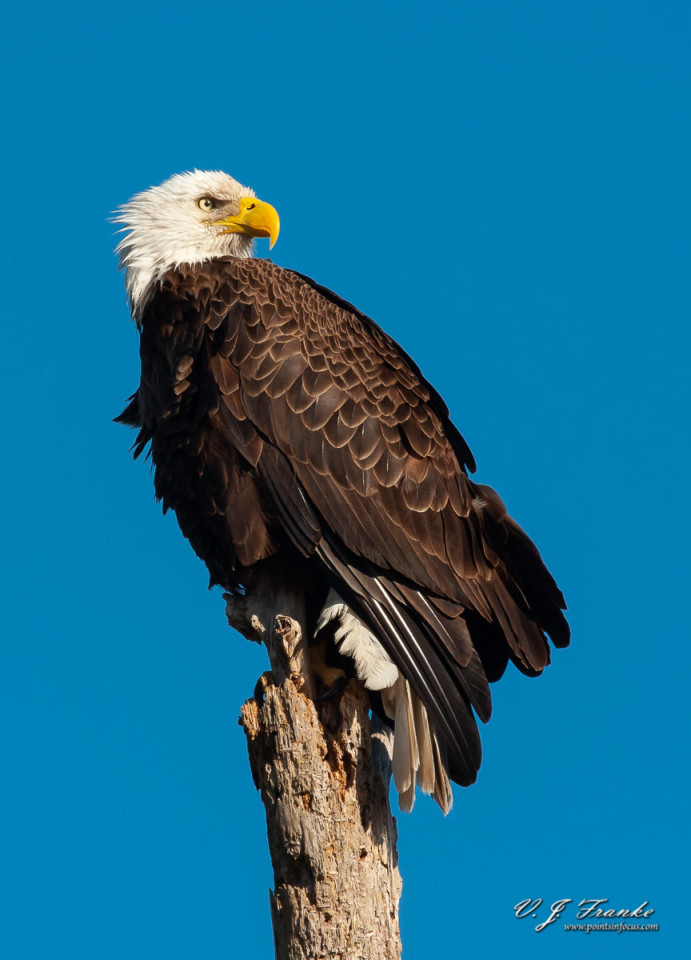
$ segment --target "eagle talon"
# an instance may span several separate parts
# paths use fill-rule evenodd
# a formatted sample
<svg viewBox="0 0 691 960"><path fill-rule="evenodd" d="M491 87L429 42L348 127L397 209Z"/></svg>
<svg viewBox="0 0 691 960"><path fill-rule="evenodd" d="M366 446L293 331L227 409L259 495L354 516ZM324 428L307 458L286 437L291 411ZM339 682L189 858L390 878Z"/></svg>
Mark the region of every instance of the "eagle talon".
<svg viewBox="0 0 691 960"><path fill-rule="evenodd" d="M318 694L315 698L315 702L324 702L334 698L342 693L347 683L347 677L345 675L338 676L329 688L324 693Z"/></svg>
<svg viewBox="0 0 691 960"><path fill-rule="evenodd" d="M341 693L345 686L347 679L345 672L341 668L329 666L326 662L326 639L321 639L309 648L309 657L311 669L317 685L317 691L321 690L325 692L317 692L314 702L321 702L331 699Z"/></svg>

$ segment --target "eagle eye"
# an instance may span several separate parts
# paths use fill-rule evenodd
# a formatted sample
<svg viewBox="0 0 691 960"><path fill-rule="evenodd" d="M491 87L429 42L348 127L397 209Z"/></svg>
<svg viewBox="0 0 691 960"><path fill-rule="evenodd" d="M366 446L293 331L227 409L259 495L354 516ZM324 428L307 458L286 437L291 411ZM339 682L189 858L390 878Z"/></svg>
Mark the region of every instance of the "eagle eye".
<svg viewBox="0 0 691 960"><path fill-rule="evenodd" d="M216 202L212 198L208 197L202 197L197 201L197 205L200 209L205 211L209 211L213 210L216 206Z"/></svg>

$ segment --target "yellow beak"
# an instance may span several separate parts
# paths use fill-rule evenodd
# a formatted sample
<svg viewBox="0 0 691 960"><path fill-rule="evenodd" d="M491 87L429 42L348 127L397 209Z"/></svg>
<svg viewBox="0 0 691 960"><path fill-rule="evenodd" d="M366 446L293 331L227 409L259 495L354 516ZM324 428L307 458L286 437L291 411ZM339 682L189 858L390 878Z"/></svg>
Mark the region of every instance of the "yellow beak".
<svg viewBox="0 0 691 960"><path fill-rule="evenodd" d="M224 234L239 233L254 237L270 238L270 249L274 246L279 234L280 222L278 214L274 207L253 197L243 197L240 201L240 214L212 222L212 226L222 226L227 228L220 232Z"/></svg>

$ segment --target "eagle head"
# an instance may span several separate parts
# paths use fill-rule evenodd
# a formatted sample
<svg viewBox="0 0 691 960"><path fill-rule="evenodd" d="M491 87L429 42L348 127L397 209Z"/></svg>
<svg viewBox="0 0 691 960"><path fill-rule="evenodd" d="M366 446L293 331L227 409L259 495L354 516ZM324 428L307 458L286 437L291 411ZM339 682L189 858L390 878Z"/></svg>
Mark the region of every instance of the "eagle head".
<svg viewBox="0 0 691 960"><path fill-rule="evenodd" d="M123 225L120 232L125 234L116 247L121 269L126 270L126 288L133 316L137 319L148 302L156 283L166 271L183 263L200 263L220 256L251 257L254 237L268 237L273 247L279 232L279 216L272 206L257 199L253 191L222 171L194 171L175 175L163 183L136 195L118 209L112 221Z"/></svg>

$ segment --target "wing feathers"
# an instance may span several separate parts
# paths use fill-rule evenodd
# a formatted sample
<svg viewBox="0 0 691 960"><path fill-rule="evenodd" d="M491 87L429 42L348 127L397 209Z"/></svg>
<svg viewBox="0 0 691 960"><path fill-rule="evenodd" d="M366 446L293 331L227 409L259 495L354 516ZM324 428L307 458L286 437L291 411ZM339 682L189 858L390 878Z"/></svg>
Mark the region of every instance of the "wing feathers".
<svg viewBox="0 0 691 960"><path fill-rule="evenodd" d="M315 556L332 583L376 634L411 685L395 717L405 730L407 762L399 758L394 774L404 794L412 788L403 769L413 767L423 788L433 789L447 809L451 793L441 774L446 749L452 776L463 784L473 782L480 760L480 743L473 712L486 721L491 710L488 681L501 675L509 656L527 673L538 673L550 660L545 630L559 647L569 643L562 596L535 548L492 490L469 481L464 468L475 469L471 452L449 418L446 406L409 357L367 317L314 282L264 261L223 258L194 268L180 268L164 278L152 310L167 320L156 332L169 359L175 402L207 414L262 485L248 484L235 505L227 503L228 478L209 473L204 480L219 492L211 498L214 511L252 510L257 488L266 499L267 515L305 556ZM136 396L120 419L130 424L156 421ZM234 534L243 545L258 533L246 517L235 523ZM140 453L152 433L142 425L136 451ZM153 336L145 315L142 336ZM204 355L211 379L202 380Z"/></svg>

